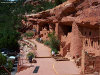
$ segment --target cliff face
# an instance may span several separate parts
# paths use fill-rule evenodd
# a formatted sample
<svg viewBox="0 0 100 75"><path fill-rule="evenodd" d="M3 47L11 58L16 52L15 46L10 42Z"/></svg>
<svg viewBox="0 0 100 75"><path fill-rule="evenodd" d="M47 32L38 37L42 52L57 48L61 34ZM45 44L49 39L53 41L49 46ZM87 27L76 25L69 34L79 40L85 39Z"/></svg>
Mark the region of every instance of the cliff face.
<svg viewBox="0 0 100 75"><path fill-rule="evenodd" d="M90 25L98 25L100 23L99 19L100 21L100 0L79 0L81 1L77 0L75 0L71 1L73 0L69 0L64 4L66 5L61 4L63 5L62 9L60 5L59 10L60 11L56 11L60 13L56 14L56 17L58 17L58 19L62 19L62 23L64 21L69 22L67 21L72 21L78 23L90 23Z"/></svg>
<svg viewBox="0 0 100 75"><path fill-rule="evenodd" d="M55 7L55 8L40 12L36 14L31 14L30 16L32 16L32 20L35 20L35 22L37 18L38 20L37 19L38 23L42 21L45 22L54 22L52 23L57 22L63 22L70 23L75 22L79 24L80 25L85 25L85 23L89 23L87 24L93 26L93 25L98 27L100 24L100 0L67 0L67 1L60 5ZM26 15L28 18L29 16L30 15Z"/></svg>
<svg viewBox="0 0 100 75"><path fill-rule="evenodd" d="M85 1L76 7L77 12L76 15L76 20L75 21L79 23L86 22L88 22L92 25L99 24L100 23L99 19L100 21L100 0L85 0Z"/></svg>

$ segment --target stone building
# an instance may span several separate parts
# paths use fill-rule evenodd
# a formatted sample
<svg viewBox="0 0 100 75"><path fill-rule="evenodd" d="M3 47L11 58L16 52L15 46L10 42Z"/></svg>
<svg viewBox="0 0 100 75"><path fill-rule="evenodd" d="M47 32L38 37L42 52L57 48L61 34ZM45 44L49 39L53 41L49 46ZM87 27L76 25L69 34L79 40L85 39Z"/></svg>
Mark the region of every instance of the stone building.
<svg viewBox="0 0 100 75"><path fill-rule="evenodd" d="M55 31L56 35L58 35L58 39L59 38L61 43L60 44L60 53L61 55L67 57L65 56L69 55L73 58L77 58L77 56L79 56L81 57L82 50L84 50L88 53L91 53L95 55L93 56L100 56L100 0L69 0L60 5L55 7L56 8L51 9L35 14L26 15L27 19L28 19L28 23L31 22L31 23L36 30L37 32L37 34L41 35L42 39L44 40L48 40L48 33Z"/></svg>
<svg viewBox="0 0 100 75"><path fill-rule="evenodd" d="M26 15L28 18L28 24L29 24L33 25L33 29L34 27L41 36L42 34L42 38L45 40L49 39L48 38L47 34L50 32L55 31L61 41L61 53L64 57L67 53L68 50L68 52L70 51L71 56L81 55L80 54L82 49L86 50L86 51L91 53L95 53L95 55L100 55L100 43L99 45L100 38L99 33L99 29L100 23L99 25L100 12L99 8L100 8L99 0L91 1L93 0L68 0L68 1L52 9L38 13L39 14Z"/></svg>

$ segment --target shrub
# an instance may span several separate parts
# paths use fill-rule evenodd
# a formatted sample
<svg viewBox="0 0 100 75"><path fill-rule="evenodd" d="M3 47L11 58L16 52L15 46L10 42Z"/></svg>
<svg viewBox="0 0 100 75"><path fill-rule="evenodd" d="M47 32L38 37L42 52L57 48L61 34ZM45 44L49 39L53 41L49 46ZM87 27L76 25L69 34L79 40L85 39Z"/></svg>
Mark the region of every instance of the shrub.
<svg viewBox="0 0 100 75"><path fill-rule="evenodd" d="M50 47L53 49L59 50L60 42L58 38L57 37L56 35L55 37L55 32L51 33L49 33L48 36L50 40L49 39L50 43Z"/></svg>
<svg viewBox="0 0 100 75"><path fill-rule="evenodd" d="M19 39L22 40L23 40L23 37L21 35Z"/></svg>
<svg viewBox="0 0 100 75"><path fill-rule="evenodd" d="M63 3L64 2L68 0L55 0L55 4L56 6Z"/></svg>
<svg viewBox="0 0 100 75"><path fill-rule="evenodd" d="M21 45L25 46L27 44L24 43Z"/></svg>
<svg viewBox="0 0 100 75"><path fill-rule="evenodd" d="M7 57L2 55L0 52L0 66L5 65L7 62Z"/></svg>
<svg viewBox="0 0 100 75"><path fill-rule="evenodd" d="M50 46L48 45L50 45L50 41L46 40L45 42L44 40L44 45Z"/></svg>
<svg viewBox="0 0 100 75"><path fill-rule="evenodd" d="M11 60L8 60L7 64L8 62L7 68L11 73L12 67L13 69L13 64Z"/></svg>
<svg viewBox="0 0 100 75"><path fill-rule="evenodd" d="M42 41L41 39L40 43L44 43L43 39Z"/></svg>
<svg viewBox="0 0 100 75"><path fill-rule="evenodd" d="M40 38L36 38L36 41L40 42Z"/></svg>
<svg viewBox="0 0 100 75"><path fill-rule="evenodd" d="M31 37L31 38L35 35L33 34L35 33L29 32L24 34L25 36L25 37L29 38L27 37Z"/></svg>
<svg viewBox="0 0 100 75"><path fill-rule="evenodd" d="M27 57L28 59L31 55L33 59L35 56L32 52L30 52L27 54Z"/></svg>
<svg viewBox="0 0 100 75"><path fill-rule="evenodd" d="M51 2L45 1L41 1L41 3L40 4L35 6L34 9L35 13L38 12L44 11L48 9L50 9L54 7L56 7L54 6L56 5Z"/></svg>
<svg viewBox="0 0 100 75"><path fill-rule="evenodd" d="M56 55L58 52L58 51L59 50L55 49L52 48L51 52L54 51Z"/></svg>

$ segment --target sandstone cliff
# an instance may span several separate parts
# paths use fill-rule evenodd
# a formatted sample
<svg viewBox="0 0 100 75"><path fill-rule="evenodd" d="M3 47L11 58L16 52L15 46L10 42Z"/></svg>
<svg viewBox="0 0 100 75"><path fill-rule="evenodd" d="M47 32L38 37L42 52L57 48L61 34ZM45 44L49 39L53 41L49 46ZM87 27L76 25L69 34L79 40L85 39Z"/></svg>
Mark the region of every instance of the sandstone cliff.
<svg viewBox="0 0 100 75"><path fill-rule="evenodd" d="M36 23L42 22L40 23L47 22L51 22L49 23L53 22L52 23L58 22L62 22L69 23L69 24L75 22L79 24L80 25L84 25L93 26L93 25L98 27L100 24L100 0L67 0L67 1L60 5L55 7L55 8L40 12L36 14L34 14L26 15L28 19L29 20L30 20L29 16L31 16L31 20L38 22Z"/></svg>

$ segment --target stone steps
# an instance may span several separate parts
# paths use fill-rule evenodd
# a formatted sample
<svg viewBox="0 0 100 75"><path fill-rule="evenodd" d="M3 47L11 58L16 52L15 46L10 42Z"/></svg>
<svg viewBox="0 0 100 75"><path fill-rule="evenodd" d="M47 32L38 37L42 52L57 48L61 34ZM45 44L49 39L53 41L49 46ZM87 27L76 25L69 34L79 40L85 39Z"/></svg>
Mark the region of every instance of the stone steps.
<svg viewBox="0 0 100 75"><path fill-rule="evenodd" d="M62 57L55 57L53 58L57 61L69 61L69 59Z"/></svg>

